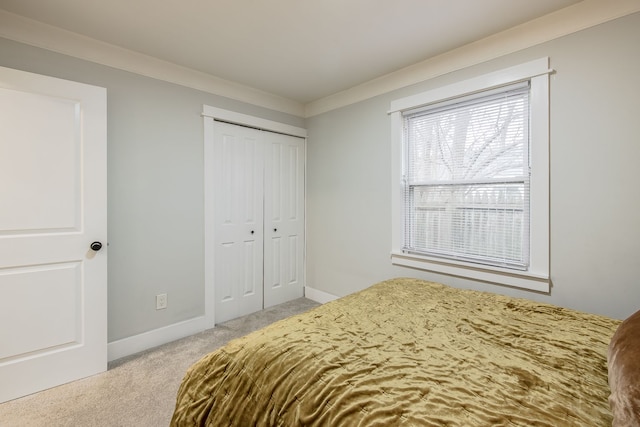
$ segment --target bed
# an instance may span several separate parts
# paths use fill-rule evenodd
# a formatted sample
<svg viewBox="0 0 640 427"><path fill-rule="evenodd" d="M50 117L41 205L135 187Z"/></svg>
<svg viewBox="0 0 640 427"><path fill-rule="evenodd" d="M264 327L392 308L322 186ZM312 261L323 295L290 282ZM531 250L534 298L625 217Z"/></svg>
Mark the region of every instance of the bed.
<svg viewBox="0 0 640 427"><path fill-rule="evenodd" d="M281 321L236 340L202 358L187 371L178 393L171 426L595 426L611 426L613 421L609 398L607 355L611 341L621 321L550 305L483 292L464 290L415 279L402 278L381 282L367 289Z"/></svg>

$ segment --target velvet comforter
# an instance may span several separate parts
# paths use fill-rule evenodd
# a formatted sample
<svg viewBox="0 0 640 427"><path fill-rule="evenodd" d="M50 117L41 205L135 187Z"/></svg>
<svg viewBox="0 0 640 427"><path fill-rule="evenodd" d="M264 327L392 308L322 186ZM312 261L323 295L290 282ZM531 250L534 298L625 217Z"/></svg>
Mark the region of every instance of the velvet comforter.
<svg viewBox="0 0 640 427"><path fill-rule="evenodd" d="M172 426L540 426L611 426L612 417L608 404L607 347L619 321L549 305L487 293L457 289L434 283L411 279L394 279L277 323L239 339L206 356L189 369L179 390Z"/></svg>

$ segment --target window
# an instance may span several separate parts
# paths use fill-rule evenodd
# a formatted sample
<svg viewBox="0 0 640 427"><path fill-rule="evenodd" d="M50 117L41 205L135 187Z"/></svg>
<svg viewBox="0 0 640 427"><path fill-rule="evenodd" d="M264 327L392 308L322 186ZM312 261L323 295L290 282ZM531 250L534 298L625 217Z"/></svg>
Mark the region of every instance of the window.
<svg viewBox="0 0 640 427"><path fill-rule="evenodd" d="M394 244L391 260L396 264L481 280L548 292L548 57L502 71L392 102L394 158Z"/></svg>
<svg viewBox="0 0 640 427"><path fill-rule="evenodd" d="M464 260L480 264L504 266L510 268L524 269L528 266L529 198L529 134L528 129L529 117L528 82L512 87L501 88L498 92L481 93L469 99L435 104L428 108L403 113L403 140L406 165L404 179L404 209L405 235L403 247L404 251L451 259Z"/></svg>

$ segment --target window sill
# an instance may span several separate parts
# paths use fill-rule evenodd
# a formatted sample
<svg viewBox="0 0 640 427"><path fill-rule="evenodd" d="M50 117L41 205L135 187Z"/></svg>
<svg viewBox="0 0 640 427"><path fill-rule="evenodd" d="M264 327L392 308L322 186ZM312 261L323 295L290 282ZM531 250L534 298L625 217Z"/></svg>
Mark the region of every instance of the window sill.
<svg viewBox="0 0 640 427"><path fill-rule="evenodd" d="M476 280L488 282L545 293L549 293L550 289L550 281L548 275L535 274L528 272L522 272L495 267L485 267L469 263L453 261L444 261L439 259L393 251L391 255L392 264L408 267Z"/></svg>

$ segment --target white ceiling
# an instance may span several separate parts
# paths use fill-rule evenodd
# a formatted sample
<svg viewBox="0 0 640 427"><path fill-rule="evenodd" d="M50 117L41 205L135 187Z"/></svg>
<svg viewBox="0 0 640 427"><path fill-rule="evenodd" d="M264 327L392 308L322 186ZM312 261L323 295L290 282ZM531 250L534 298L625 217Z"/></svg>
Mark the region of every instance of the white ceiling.
<svg viewBox="0 0 640 427"><path fill-rule="evenodd" d="M242 0L0 0L0 9L125 48L305 104L325 97L571 5L581 0Z"/></svg>

